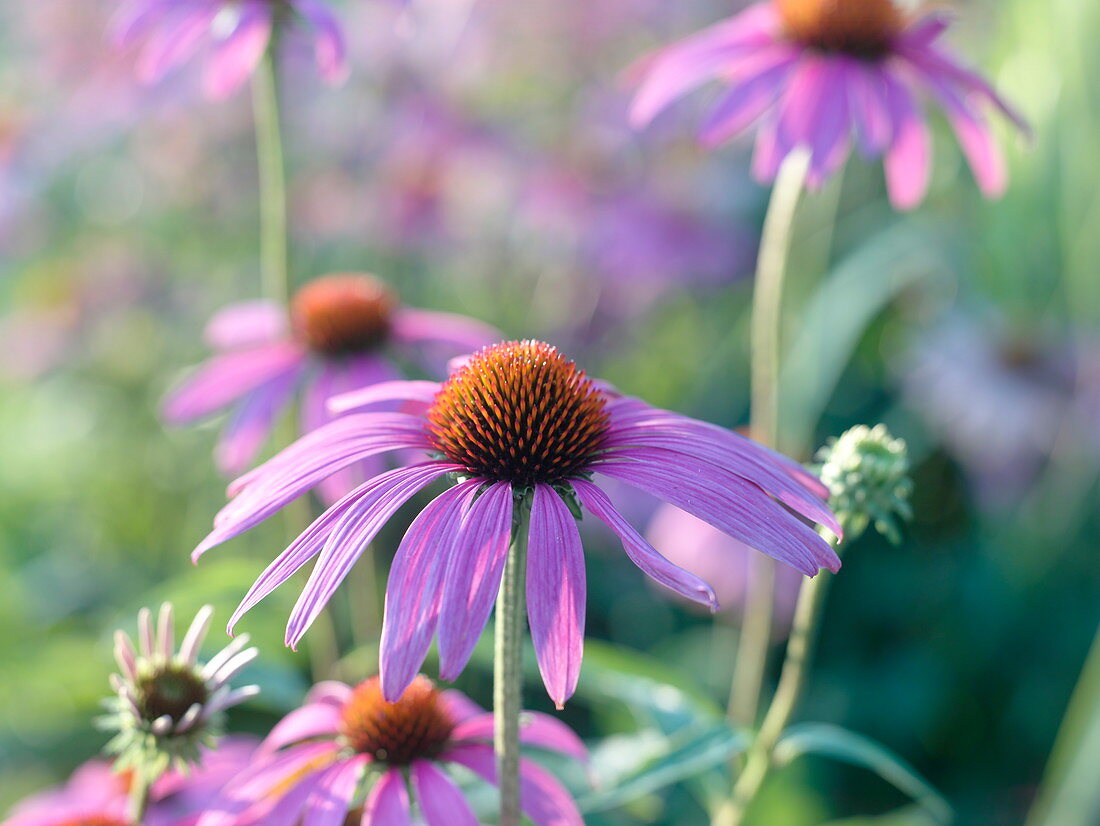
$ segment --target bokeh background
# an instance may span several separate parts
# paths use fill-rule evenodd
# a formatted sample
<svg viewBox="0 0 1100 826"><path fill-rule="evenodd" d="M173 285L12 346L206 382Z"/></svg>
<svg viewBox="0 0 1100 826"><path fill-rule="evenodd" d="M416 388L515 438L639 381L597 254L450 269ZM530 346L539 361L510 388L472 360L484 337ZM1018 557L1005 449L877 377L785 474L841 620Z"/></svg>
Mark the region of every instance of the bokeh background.
<svg viewBox="0 0 1100 826"><path fill-rule="evenodd" d="M800 458L851 424L883 422L910 442L916 471L915 517L900 548L869 538L852 548L830 598L818 663L800 719L829 721L873 737L909 760L954 806L959 824L1020 824L1031 806L1100 617L1096 478L1100 465L1100 79L1100 6L1091 0L961 2L951 39L1032 121L1036 139L1028 146L1002 131L1013 179L1003 201L984 203L939 119L931 196L916 214L896 215L885 202L881 169L852 160L842 176L806 199L797 226L785 344L784 449ZM223 620L287 536L277 520L190 565L188 555L224 496L210 457L216 427L165 430L155 414L162 394L205 354L199 332L213 310L259 291L255 165L247 94L210 104L186 69L153 90L136 86L131 55L114 52L104 34L113 2L41 0L0 5L0 808L64 775L105 741L91 725L110 670L110 630L131 625L137 607L172 598L183 614L211 601ZM691 138L705 92L638 136L625 125L628 67L645 52L732 12L737 3L706 0L417 0L407 15L382 2L338 3L352 51L352 79L338 90L321 86L306 58L288 60L285 111L296 282L331 271L368 270L387 280L409 304L476 315L512 335L548 338L595 373L655 403L733 427L747 422L747 320L755 246L768 193L749 179L745 144L708 155ZM635 698L623 685L667 685L663 698L697 708L723 702L731 668L737 605L716 624L659 595L601 533L591 533L589 631L594 638L568 719L590 741L614 735L626 753L659 727L652 690ZM391 530L337 601L335 637L317 630L299 655L282 648L282 629L297 589L283 588L244 621L264 652L251 674L265 694L231 718L234 729L260 731L299 700L314 668L357 679L371 672L380 587L399 531ZM809 757L774 775L755 816L769 825L925 823L887 783L852 767ZM702 824L704 781L684 783L588 818L592 824ZM491 670L481 658L462 676L462 688L487 703ZM532 684L527 705L546 703ZM632 503L644 521L651 503Z"/></svg>

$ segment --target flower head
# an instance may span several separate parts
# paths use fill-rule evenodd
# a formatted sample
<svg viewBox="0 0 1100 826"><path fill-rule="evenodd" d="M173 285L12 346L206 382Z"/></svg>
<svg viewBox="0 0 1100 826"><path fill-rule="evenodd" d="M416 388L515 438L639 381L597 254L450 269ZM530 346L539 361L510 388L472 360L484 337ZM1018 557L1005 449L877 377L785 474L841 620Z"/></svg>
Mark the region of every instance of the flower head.
<svg viewBox="0 0 1100 826"><path fill-rule="evenodd" d="M231 689L228 682L257 656L257 648L245 648L249 637L242 635L203 665L196 658L214 611L209 605L199 611L176 651L172 606L167 602L161 607L155 627L150 610L144 607L138 614L138 649L124 631L115 632L115 657L120 670L110 678L116 695L107 702L111 713L101 721L104 728L118 732L106 749L117 756L116 767L144 772L149 778L157 778L172 766L183 768L200 758L200 746L212 746L221 730L223 711L259 693L256 685Z"/></svg>
<svg viewBox="0 0 1100 826"><path fill-rule="evenodd" d="M301 288L292 299L289 313L269 302L249 302L229 306L214 316L208 324L205 337L218 353L171 393L163 404L162 416L173 425L190 422L227 408L233 409L216 451L217 464L228 474L244 471L265 443L277 418L300 390L302 397L300 425L303 434L333 420L324 403L329 396L399 377L392 356L421 361L428 367L445 358L485 345L499 334L486 325L464 317L401 307L394 292L381 280L366 274L337 274L319 278ZM381 469L370 461L325 480L320 491L327 500L335 501L358 482Z"/></svg>
<svg viewBox="0 0 1100 826"><path fill-rule="evenodd" d="M332 83L342 82L347 74L344 39L340 26L324 0L129 0L120 10L113 24L114 39L120 47L140 46L136 69L139 77L145 83L154 84L205 47L209 46L204 78L205 93L215 99L228 97L243 85L256 68L271 42L275 29L293 39L305 38L311 42L318 69L325 80Z"/></svg>
<svg viewBox="0 0 1100 826"><path fill-rule="evenodd" d="M772 180L785 156L800 147L810 151L809 185L819 185L846 160L853 135L863 156L883 156L890 198L895 207L906 210L920 204L927 188L931 154L929 133L916 95L927 94L942 108L956 134L983 193L992 198L1003 191L1007 181L1004 163L985 118L986 109L996 108L1025 133L1027 126L981 77L960 64L936 43L950 21L941 11L913 17L893 0L766 0L657 54L650 62L633 105L632 118L636 125L645 124L675 99L714 78L730 85L704 122L700 138L710 146L724 143L759 121L753 169L759 180Z"/></svg>
<svg viewBox="0 0 1100 826"><path fill-rule="evenodd" d="M285 717L264 741L253 764L227 785L223 797L198 821L198 826L257 822L268 817L283 822L311 822L323 812L337 822L362 807L362 826L388 826L411 822L414 808L428 826L472 826L479 822L465 796L443 767L456 763L495 785L496 767L492 743L494 718L459 692L440 690L425 676L417 676L393 703L385 699L377 676L353 687L333 681L316 685L303 706ZM521 762L522 806L536 826L567 826L584 823L567 791L544 769L525 757ZM588 758L583 744L567 726L547 715L525 712L521 720L521 741L530 746L559 752L583 762ZM406 776L411 779L412 799L407 791Z"/></svg>
<svg viewBox="0 0 1100 826"><path fill-rule="evenodd" d="M434 457L373 477L333 505L267 568L241 603L230 624L315 556L318 560L287 625L287 643L295 646L382 525L415 493L447 475L457 482L430 502L410 525L398 549L388 583L381 647L381 684L386 699L400 698L422 665L433 637L438 634L441 676L451 680L464 668L487 621L500 586L507 549L515 531L527 531L526 589L529 623L543 679L553 700L561 705L575 690L582 657L586 591L583 551L576 521L583 509L612 528L632 561L659 583L696 602L718 607L711 586L663 558L622 516L594 478L597 473L670 501L724 532L810 575L840 566L833 549L795 514L841 530L823 501L826 489L798 464L729 431L625 397L588 376L555 348L538 341L512 341L489 346L470 356L445 382L390 382L335 398L331 407L340 412L401 400L404 413L361 412L347 415L310 434L229 486L233 500L216 517L214 530L195 551L195 557L259 523L343 466L386 451L417 449Z"/></svg>

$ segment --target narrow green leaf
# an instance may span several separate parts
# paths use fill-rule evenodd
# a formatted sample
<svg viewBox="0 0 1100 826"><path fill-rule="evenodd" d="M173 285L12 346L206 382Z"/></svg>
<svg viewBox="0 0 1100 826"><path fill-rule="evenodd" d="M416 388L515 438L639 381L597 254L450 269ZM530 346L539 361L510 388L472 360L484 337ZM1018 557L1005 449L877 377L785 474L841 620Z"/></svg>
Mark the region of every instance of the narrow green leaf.
<svg viewBox="0 0 1100 826"><path fill-rule="evenodd" d="M734 755L744 751L750 742L748 736L725 725L720 725L689 737L669 740L669 750L664 754L647 760L633 771L614 779L601 779L601 785L610 785L609 780L615 785L586 796L578 801L581 812L590 813L614 808L673 784L694 776L727 761ZM594 765L598 766L601 761L598 748L593 757ZM621 753L623 743L613 743L611 747ZM653 747L640 749L643 754Z"/></svg>
<svg viewBox="0 0 1100 826"><path fill-rule="evenodd" d="M777 764L788 764L802 755L813 754L829 757L870 770L918 803L940 824L950 823L953 817L952 809L945 799L908 763L885 747L866 737L834 725L822 723L807 723L790 727L779 741L774 753Z"/></svg>

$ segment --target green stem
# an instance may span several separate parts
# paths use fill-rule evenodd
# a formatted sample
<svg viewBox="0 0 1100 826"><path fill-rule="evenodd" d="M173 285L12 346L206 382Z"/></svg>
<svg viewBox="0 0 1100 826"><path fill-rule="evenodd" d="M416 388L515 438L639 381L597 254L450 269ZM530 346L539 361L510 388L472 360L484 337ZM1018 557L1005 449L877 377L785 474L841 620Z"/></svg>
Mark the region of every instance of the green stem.
<svg viewBox="0 0 1100 826"><path fill-rule="evenodd" d="M152 781L147 775L145 767L139 766L132 774L131 786L128 799L127 812L128 822L134 826L141 826L144 820L148 806Z"/></svg>
<svg viewBox="0 0 1100 826"><path fill-rule="evenodd" d="M715 826L740 826L748 809L770 771L774 749L795 711L804 691L817 638L825 597L833 575L821 571L816 577L804 579L799 593L791 631L777 689L768 708L761 726L749 750L744 767L735 784L732 798L714 819Z"/></svg>
<svg viewBox="0 0 1100 826"><path fill-rule="evenodd" d="M276 44L272 43L252 79L253 102L260 194L260 236L263 295L285 306L289 300L290 290L288 263L287 217L287 194L280 120Z"/></svg>
<svg viewBox="0 0 1100 826"><path fill-rule="evenodd" d="M508 554L496 608L494 682L494 748L496 753L500 796L500 826L520 826L521 820L519 779L520 749L519 735L522 687L522 646L525 611L524 597L527 542L527 521L521 517Z"/></svg>
<svg viewBox="0 0 1100 826"><path fill-rule="evenodd" d="M755 440L777 448L782 305L785 277L795 215L808 168L809 157L804 151L794 151L785 159L776 178L763 227L755 279L751 326L751 434ZM748 726L755 722L771 638L775 574L774 561L758 553L753 560L753 586L748 593L728 707L730 720Z"/></svg>

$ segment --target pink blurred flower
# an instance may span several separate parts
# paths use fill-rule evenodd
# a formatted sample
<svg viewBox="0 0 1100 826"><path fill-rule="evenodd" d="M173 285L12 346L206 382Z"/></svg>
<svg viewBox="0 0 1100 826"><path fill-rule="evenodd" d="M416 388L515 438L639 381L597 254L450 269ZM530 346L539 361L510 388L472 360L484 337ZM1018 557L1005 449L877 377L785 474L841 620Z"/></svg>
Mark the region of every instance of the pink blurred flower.
<svg viewBox="0 0 1100 826"><path fill-rule="evenodd" d="M883 156L890 198L896 208L909 209L919 205L927 189L931 156L930 135L915 94L928 93L946 113L984 195L1000 196L1007 183L1006 167L985 120L985 110L998 109L1024 132L1028 127L981 76L962 66L936 43L950 22L942 11L911 18L892 0L766 0L655 55L645 68L644 80L633 102L632 122L643 126L674 100L714 78L730 85L704 122L700 138L709 146L724 143L759 121L753 171L761 181L772 181L786 155L801 146L811 153L808 185L820 185L847 157L852 134L863 156Z"/></svg>
<svg viewBox="0 0 1100 826"><path fill-rule="evenodd" d="M748 592L755 587L752 547L719 531L707 523L672 505L662 503L653 515L646 532L646 538L655 549L671 562L713 585L721 611L739 613L743 610ZM780 565L776 567L775 600L776 631L781 631L790 625L802 577L800 573L792 568Z"/></svg>
<svg viewBox="0 0 1100 826"><path fill-rule="evenodd" d="M319 278L297 291L289 314L271 302L257 301L230 305L215 315L207 325L205 338L217 353L166 398L161 416L171 424L188 423L233 406L232 414L216 449L217 464L225 473L239 473L255 458L268 437L276 419L300 390L302 394L300 429L303 435L334 419L325 406L328 397L400 377L390 354L421 361L429 368L440 360L481 347L500 336L497 330L467 317L400 307L393 292L380 280L364 274L340 274ZM333 502L349 490L357 476L355 469L332 477L323 483L320 492ZM369 477L378 470L376 462L358 468Z"/></svg>
<svg viewBox="0 0 1100 826"><path fill-rule="evenodd" d="M310 39L318 68L323 78L330 83L341 83L347 76L344 39L338 22L323 0L129 0L118 13L112 29L116 43L124 48L140 45L136 68L139 79L146 84L155 83L205 47L208 51L204 75L204 88L209 97L217 99L228 97L242 86L256 68L272 40L273 32L279 25L279 37ZM292 26L280 27L284 20L292 21Z"/></svg>
<svg viewBox="0 0 1100 826"><path fill-rule="evenodd" d="M131 826L126 811L132 776L127 772L117 773L107 761L96 759L80 765L64 785L30 796L15 806L2 826ZM256 752L258 741L250 736L232 736L224 739L217 749L202 749L200 761L188 772L169 771L153 785L144 826L186 826L194 823L201 811L209 807L220 795L227 782L247 766Z"/></svg>
<svg viewBox="0 0 1100 826"><path fill-rule="evenodd" d="M304 706L286 716L264 741L253 764L227 785L225 794L199 820L197 826L239 826L263 823L343 823L357 804L357 790L369 773L370 783L358 822L365 826L408 826L415 822L435 826L476 826L479 822L462 790L443 768L447 764L456 764L496 785L496 763L492 743L494 718L458 691L440 692L427 677L418 675L395 703L383 699L379 678L368 679L355 688L338 682L320 683L311 691ZM529 759L521 759L521 807L536 826L583 826L583 822L569 794L551 774ZM544 714L524 712L520 740L527 745L558 752L584 763L588 752L576 735L559 720ZM414 801L422 820L412 817Z"/></svg>

